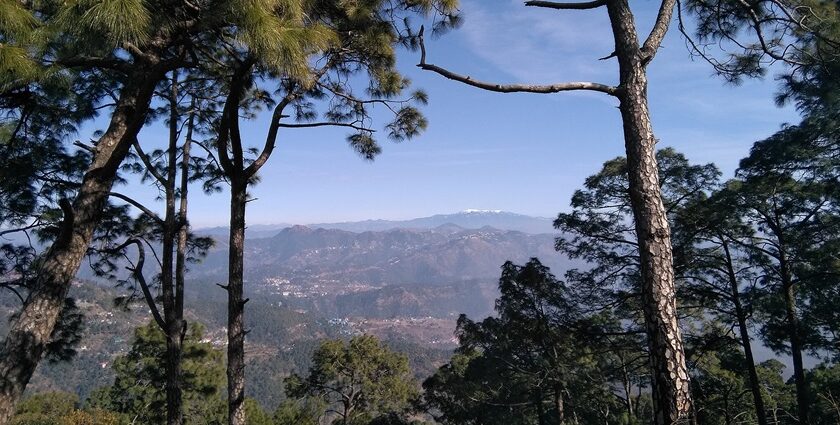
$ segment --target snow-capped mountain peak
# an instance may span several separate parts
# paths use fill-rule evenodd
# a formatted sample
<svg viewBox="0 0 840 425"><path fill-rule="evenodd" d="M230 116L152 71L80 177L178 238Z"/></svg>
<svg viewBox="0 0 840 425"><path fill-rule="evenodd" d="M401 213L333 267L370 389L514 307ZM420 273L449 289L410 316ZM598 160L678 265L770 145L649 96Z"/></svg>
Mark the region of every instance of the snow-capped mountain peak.
<svg viewBox="0 0 840 425"><path fill-rule="evenodd" d="M475 209L466 209L462 211L460 213L467 214L488 213L499 214L504 212L501 210L497 210Z"/></svg>

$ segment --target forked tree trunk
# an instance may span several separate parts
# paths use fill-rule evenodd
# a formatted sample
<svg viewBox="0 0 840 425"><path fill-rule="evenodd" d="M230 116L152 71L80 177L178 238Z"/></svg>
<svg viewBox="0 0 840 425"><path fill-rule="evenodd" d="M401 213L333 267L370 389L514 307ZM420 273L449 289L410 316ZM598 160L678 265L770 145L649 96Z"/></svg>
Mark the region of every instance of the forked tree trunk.
<svg viewBox="0 0 840 425"><path fill-rule="evenodd" d="M12 325L0 351L0 424L7 424L14 412L15 407L39 362L43 357L73 279L92 239L94 231L100 221L119 166L144 123L155 84L162 75L145 70L127 78L127 84L123 88L107 129L97 143L92 162L84 176L80 187L72 206L66 205L60 235L45 254L39 264L34 288L29 294L17 319Z"/></svg>
<svg viewBox="0 0 840 425"><path fill-rule="evenodd" d="M244 305L246 301L243 297L243 267L245 220L245 213L247 198L247 180L241 178L231 177L230 231L229 240L229 277L227 286L228 298L228 357L227 361L228 393L228 413L229 425L245 425L244 394L245 381L244 342L245 333L244 326Z"/></svg>
<svg viewBox="0 0 840 425"><path fill-rule="evenodd" d="M691 409L689 380L678 321L669 223L661 196L657 163L655 155L656 141L652 130L647 100L646 54L640 47L633 15L626 0L609 0L607 6L616 44L616 53L620 69L620 91L618 95L623 126L628 170L630 196L640 254L643 304L652 370L652 392L654 404L654 423L659 424L675 424L688 420Z"/></svg>

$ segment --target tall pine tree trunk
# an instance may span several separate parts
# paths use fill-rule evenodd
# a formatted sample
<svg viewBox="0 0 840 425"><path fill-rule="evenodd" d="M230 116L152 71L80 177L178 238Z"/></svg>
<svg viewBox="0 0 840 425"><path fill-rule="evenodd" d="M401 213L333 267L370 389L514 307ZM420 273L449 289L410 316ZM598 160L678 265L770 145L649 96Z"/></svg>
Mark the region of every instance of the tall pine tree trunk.
<svg viewBox="0 0 840 425"><path fill-rule="evenodd" d="M689 380L678 321L669 223L661 196L657 164L655 156L656 142L651 125L647 101L646 55L640 47L633 15L626 0L609 0L607 5L616 44L615 54L618 59L620 70L620 88L619 97L628 167L630 196L640 254L643 304L652 370L652 390L654 405L654 420L656 424L673 424L688 419L691 410Z"/></svg>
<svg viewBox="0 0 840 425"><path fill-rule="evenodd" d="M182 396L181 343L183 310L178 310L175 299L175 262L174 255L176 240L178 233L176 218L176 190L178 129L179 121L177 92L178 76L177 71L173 71L169 102L170 106L169 129L169 144L167 154L167 171L165 181L165 213L163 229L161 282L166 329L162 329L166 336L166 386L167 425L181 425L183 421Z"/></svg>
<svg viewBox="0 0 840 425"><path fill-rule="evenodd" d="M798 423L808 424L809 405L808 394L802 355L803 343L800 332L800 324L796 304L796 290L789 264L784 247L784 242L779 238L779 244L781 248L779 254L779 265L787 326L794 371L794 380L796 392Z"/></svg>
<svg viewBox="0 0 840 425"><path fill-rule="evenodd" d="M229 277L227 286L228 298L228 351L227 366L228 388L228 425L245 425L244 394L245 379L244 346L244 305L246 301L243 297L243 273L245 218L245 213L247 198L247 179L239 177L231 177L230 229L229 242Z"/></svg>
<svg viewBox="0 0 840 425"><path fill-rule="evenodd" d="M161 275L162 297L164 312L164 321L167 329L162 329L166 336L166 358L165 362L166 380L165 386L166 392L167 425L179 425L183 424L180 353L181 325L181 318L175 306L174 279L174 252L176 236L175 205L174 186L174 180L169 180L166 192L166 211L163 234L161 263L163 267Z"/></svg>
<svg viewBox="0 0 840 425"><path fill-rule="evenodd" d="M123 88L107 129L97 143L92 162L84 176L73 205L63 204L64 216L60 235L45 254L39 263L34 287L28 296L17 319L12 325L3 343L0 353L0 424L7 424L14 412L15 407L39 362L43 357L73 279L92 239L95 229L100 221L120 164L124 159L144 122L156 82L163 75L145 70L141 70L126 79L127 83Z"/></svg>
<svg viewBox="0 0 840 425"><path fill-rule="evenodd" d="M730 250L726 239L720 237L725 254L727 275L729 280L732 299L735 309L741 341L745 356L745 365L748 371L750 389L752 394L757 417L757 421L758 425L767 425L766 412L760 386L750 339L746 313L741 302L738 280L733 265Z"/></svg>
<svg viewBox="0 0 840 425"><path fill-rule="evenodd" d="M168 338L172 339L173 343L172 351L176 357L172 358L175 368L173 372L178 378L177 387L180 394L178 405L172 408L177 408L179 412L183 412L182 390L183 384L182 360L183 352L183 342L187 327L183 316L184 308L184 286L186 267L186 257L189 227L187 219L188 203L188 193L190 154L194 122L194 112L191 112L187 124L187 132L182 152L180 185L180 201L178 217L178 234L176 250L175 277L174 306L177 313L176 327L169 332ZM183 423L183 413L181 413L181 419Z"/></svg>

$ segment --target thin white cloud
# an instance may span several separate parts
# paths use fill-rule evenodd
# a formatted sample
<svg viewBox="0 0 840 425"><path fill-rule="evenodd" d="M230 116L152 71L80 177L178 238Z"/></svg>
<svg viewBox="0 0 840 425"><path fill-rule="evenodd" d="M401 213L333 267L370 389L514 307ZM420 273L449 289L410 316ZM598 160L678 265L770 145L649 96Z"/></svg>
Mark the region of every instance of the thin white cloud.
<svg viewBox="0 0 840 425"><path fill-rule="evenodd" d="M463 35L473 53L520 82L537 83L551 83L572 80L585 80L594 79L609 83L615 80L615 64L597 60L612 51L612 40L606 15L600 11L582 11L574 13L561 13L551 10L525 7L521 1L483 1L469 0L462 5L466 17L463 28L457 32Z"/></svg>

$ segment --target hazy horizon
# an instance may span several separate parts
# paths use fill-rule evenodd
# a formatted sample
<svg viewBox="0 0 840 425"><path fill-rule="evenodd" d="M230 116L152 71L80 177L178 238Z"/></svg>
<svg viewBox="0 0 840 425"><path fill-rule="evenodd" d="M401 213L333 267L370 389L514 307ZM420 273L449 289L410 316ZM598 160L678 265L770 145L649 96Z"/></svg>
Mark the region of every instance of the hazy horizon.
<svg viewBox="0 0 840 425"><path fill-rule="evenodd" d="M473 208L513 211L532 216L552 217L568 209L572 193L607 160L624 155L621 122L614 98L594 93L562 93L549 95L488 93L416 68L420 53L401 49L397 58L399 69L429 96L429 105L422 108L430 124L427 130L416 139L396 144L383 140L381 153L374 162L363 160L346 145L347 132L339 128L283 129L273 155L261 172L261 181L249 190L255 201L248 204L247 219L250 224L295 223L330 223L375 219L402 220ZM613 49L605 12L596 10L562 15L525 7L517 0L490 2L467 0L462 3L464 26L427 42L428 61L486 81L536 83L587 80L613 84L618 76L615 61L599 61ZM662 147L673 147L696 163L715 162L728 178L754 143L774 133L785 123L799 120L792 107L778 108L772 99L778 87L771 74L763 80L748 80L735 87L714 76L710 64L692 60L679 31L670 31L657 58L649 67L649 99L654 131ZM195 184L190 201L190 219L195 227L221 226L228 222L227 192L204 196ZM263 114L242 124L245 145L262 145L268 117ZM151 149L166 142L167 127L158 121L144 129L139 138ZM155 189L131 179L132 195L159 209ZM649 24L657 11L654 2L633 3L640 24ZM82 139L105 124L98 119L79 132Z"/></svg>

